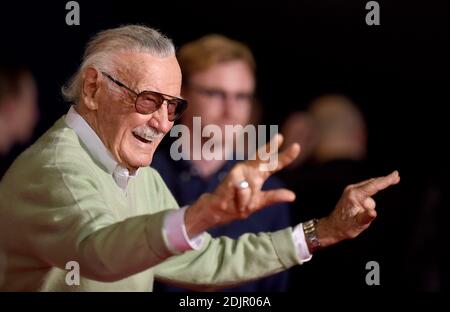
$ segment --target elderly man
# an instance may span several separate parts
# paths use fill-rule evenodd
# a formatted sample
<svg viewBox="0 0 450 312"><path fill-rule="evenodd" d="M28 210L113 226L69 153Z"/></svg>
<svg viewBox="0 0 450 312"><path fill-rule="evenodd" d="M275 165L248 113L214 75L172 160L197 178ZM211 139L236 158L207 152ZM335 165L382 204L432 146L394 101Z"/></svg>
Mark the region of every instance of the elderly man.
<svg viewBox="0 0 450 312"><path fill-rule="evenodd" d="M181 75L171 41L152 29L140 26L127 26L98 33L88 44L81 67L63 93L75 106L15 161L0 184L0 251L3 255L1 290L111 290L148 291L152 289L153 277L175 284L196 288L218 287L240 283L282 271L309 258L315 250L356 236L366 228L376 216L375 203L371 196L381 190L400 181L397 172L348 187L334 210L328 217L272 233L248 234L236 240L225 238L212 239L205 231L216 226L245 217L267 205L294 200L295 195L287 189L261 191L262 183L275 171L282 169L299 154L299 146L294 144L279 154L277 167L272 171L260 170L263 161L258 159L237 164L214 191L203 195L192 205L180 209L159 175L148 166L157 145L188 104L180 97ZM81 278L79 283L69 283L66 277L66 263L79 263ZM277 143L281 145L281 136L276 136Z"/></svg>
<svg viewBox="0 0 450 312"><path fill-rule="evenodd" d="M172 161L169 148L159 147L154 156L151 166L158 171L180 205L188 205L194 202L205 192L213 191L236 163L236 157L233 146L245 135L236 130L236 135L225 135L225 126L247 126L251 122L251 118L255 111L259 109L258 104L254 99L256 83L255 78L255 60L249 48L244 44L218 34L210 34L186 44L179 49L177 56L182 72L183 79L181 95L189 102L189 106L179 122L188 127L191 141L196 134L193 120L197 117L201 117L201 125L202 131L211 125L220 126L222 136L204 137L199 151L212 140L219 144L222 155L213 159L197 158L192 157L194 147L190 150L191 158ZM226 236L236 238L247 233L273 232L290 226L290 206L285 203L269 206L253 214L246 219L219 226L208 231L214 237ZM264 291L286 291L288 284L288 270L265 278L225 290L228 291L249 292ZM263 190L280 188L284 186L277 177L271 176L264 183ZM174 291L173 287L165 287L166 290ZM156 290L164 287L156 284ZM248 138L255 141L257 138Z"/></svg>

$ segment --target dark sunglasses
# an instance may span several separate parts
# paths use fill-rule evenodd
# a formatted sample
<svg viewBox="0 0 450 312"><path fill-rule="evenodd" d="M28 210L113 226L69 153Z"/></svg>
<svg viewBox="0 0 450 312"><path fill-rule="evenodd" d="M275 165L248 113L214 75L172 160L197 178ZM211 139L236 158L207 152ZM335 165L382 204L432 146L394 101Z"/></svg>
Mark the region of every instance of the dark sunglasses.
<svg viewBox="0 0 450 312"><path fill-rule="evenodd" d="M110 75L104 72L101 73L117 85L127 90L136 96L135 103L135 108L138 113L146 115L152 113L156 111L166 102L168 111L168 117L169 121L175 121L181 117L182 113L187 109L188 103L185 99L161 93L154 91L148 91L148 90L140 92L139 93L133 90L121 82L115 79Z"/></svg>

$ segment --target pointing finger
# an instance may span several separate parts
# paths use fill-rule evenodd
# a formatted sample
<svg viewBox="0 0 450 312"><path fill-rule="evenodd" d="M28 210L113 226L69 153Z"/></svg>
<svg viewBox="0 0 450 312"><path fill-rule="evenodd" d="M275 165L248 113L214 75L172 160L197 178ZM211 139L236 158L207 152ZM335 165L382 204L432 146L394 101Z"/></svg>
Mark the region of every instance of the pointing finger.
<svg viewBox="0 0 450 312"><path fill-rule="evenodd" d="M395 171L390 174L386 176L382 177L376 178L366 184L363 185L358 188L360 190L369 196L373 196L374 195L380 191L385 189L390 186L399 183L400 179L398 172L399 171Z"/></svg>

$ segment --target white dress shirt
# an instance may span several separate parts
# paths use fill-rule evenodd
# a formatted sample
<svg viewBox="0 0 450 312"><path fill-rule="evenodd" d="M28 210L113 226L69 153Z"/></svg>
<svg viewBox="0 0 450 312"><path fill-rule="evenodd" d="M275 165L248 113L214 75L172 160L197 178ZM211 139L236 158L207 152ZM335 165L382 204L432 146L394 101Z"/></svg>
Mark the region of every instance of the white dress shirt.
<svg viewBox="0 0 450 312"><path fill-rule="evenodd" d="M90 126L76 111L72 105L67 114L65 120L66 124L76 132L81 141L93 158L101 164L112 176L117 185L126 193L128 182L140 173L138 168L132 175L128 169L120 166L95 132ZM198 250L202 247L203 241L203 233L191 239L188 236L184 221L184 216L187 206L176 211L168 213L164 221L164 226L163 230L169 244L168 248L175 253L180 253L190 250ZM297 247L297 253L301 262L305 262L310 260L312 256L308 249L302 225L301 223L294 227L292 234L294 242Z"/></svg>

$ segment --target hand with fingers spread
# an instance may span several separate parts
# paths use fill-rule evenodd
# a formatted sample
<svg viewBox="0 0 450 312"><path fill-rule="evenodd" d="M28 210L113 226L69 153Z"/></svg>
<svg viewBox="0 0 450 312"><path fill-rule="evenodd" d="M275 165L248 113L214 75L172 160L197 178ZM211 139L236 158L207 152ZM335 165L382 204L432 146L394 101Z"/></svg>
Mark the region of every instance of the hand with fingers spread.
<svg viewBox="0 0 450 312"><path fill-rule="evenodd" d="M281 189L262 191L262 186L269 176L289 165L300 154L300 145L293 144L278 154L278 163L272 170L260 170L267 163L258 157L254 160L250 160L237 164L230 172L214 192L204 194L191 206L186 210L185 223L188 235L192 237L213 227L236 220L246 218L251 214L266 206L282 202L291 202L295 200L295 194L287 189ZM318 220L315 230L318 243L313 249L309 241L306 242L313 253L318 246L326 247L346 239L354 238L367 228L376 217L375 202L372 197L378 192L398 183L400 179L398 172L395 171L389 175L382 177L374 178L346 187L341 198L332 213L326 217ZM280 134L273 138L278 147L282 144L283 139ZM262 148L267 150L272 141Z"/></svg>
<svg viewBox="0 0 450 312"><path fill-rule="evenodd" d="M327 217L320 219L317 225L317 235L321 247L325 247L346 239L354 238L370 226L371 222L376 218L377 214L375 208L376 204L373 197L376 193L400 182L399 172L395 171L388 175L383 177L374 178L352 185L346 187L340 199L332 213Z"/></svg>
<svg viewBox="0 0 450 312"><path fill-rule="evenodd" d="M289 165L300 154L300 146L297 144L293 144L277 155L277 164L272 168L267 166L267 161L260 158L261 153L258 151L254 160L248 160L235 165L233 168L213 193L209 193L204 194L191 206L187 210L185 216L185 222L188 235L191 237L213 227L239 219L245 219L251 214L266 206L282 202L291 202L295 200L295 195L292 191L285 189L280 189L264 191L260 190L269 176ZM268 151L270 144L275 144L280 147L284 138L278 134L272 138L271 142L260 148Z"/></svg>

